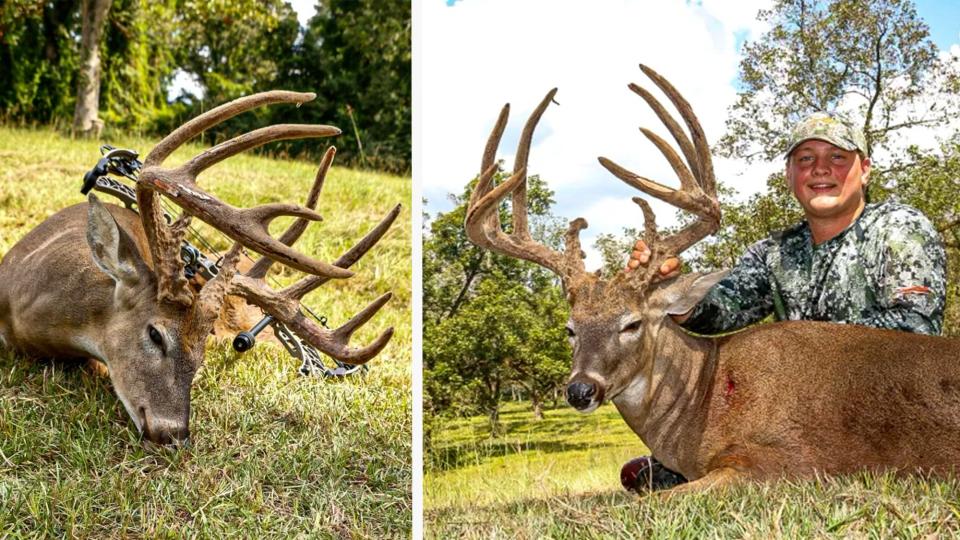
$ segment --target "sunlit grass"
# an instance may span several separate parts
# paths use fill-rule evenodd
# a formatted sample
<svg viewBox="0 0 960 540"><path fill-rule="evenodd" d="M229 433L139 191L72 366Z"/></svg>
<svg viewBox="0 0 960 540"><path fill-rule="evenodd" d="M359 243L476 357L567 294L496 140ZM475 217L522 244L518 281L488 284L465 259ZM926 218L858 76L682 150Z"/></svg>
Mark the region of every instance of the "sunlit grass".
<svg viewBox="0 0 960 540"><path fill-rule="evenodd" d="M543 420L535 422L528 403L505 404L501 417L504 433L496 438L489 438L488 420L483 416L445 424L431 444L433 460L425 478L425 506L430 509L511 503L520 500L590 492L619 487L619 467L630 458L647 453L645 447L625 424L614 407L606 404L590 415L581 414L566 406L547 410Z"/></svg>
<svg viewBox="0 0 960 540"><path fill-rule="evenodd" d="M325 221L311 226L296 246L323 261L336 259L399 202L405 207L389 233L353 268L357 274L349 280L334 280L310 295L305 302L336 326L381 294L392 290L395 298L354 337L354 343L366 343L389 325L397 328L391 343L371 364L369 375L338 382L297 377L298 363L277 346L264 344L241 356L224 344L210 344L205 365L194 382L191 421L193 448L177 453L144 451L128 416L106 382L69 363L19 358L6 350L0 354L0 534L42 537L277 537L320 536L376 537L409 535L411 519L411 474L410 179L335 167L329 172L318 209ZM85 199L79 192L83 174L99 159L98 143L71 140L49 130L0 128L0 255L50 214ZM199 185L240 208L273 201L302 203L316 173L316 164L243 155L232 158L200 176ZM107 142L145 152L157 141L126 138ZM169 164L181 163L202 149L191 145L172 155ZM275 281L288 284L300 275L277 269ZM280 221L270 229L279 233L290 220ZM214 240L218 249L227 249L227 240Z"/></svg>
<svg viewBox="0 0 960 540"><path fill-rule="evenodd" d="M528 404L517 403L507 406L507 431L500 441L487 438L487 418L476 417L447 423L435 432L433 446L437 465L427 471L425 501L425 529L429 538L873 538L955 538L960 532L960 483L956 478L928 479L878 473L743 485L727 491L664 498L660 495L634 496L620 489L618 475L621 463L644 452L639 440L626 427L613 407L605 406L587 416L560 409L547 411L546 420L533 421Z"/></svg>

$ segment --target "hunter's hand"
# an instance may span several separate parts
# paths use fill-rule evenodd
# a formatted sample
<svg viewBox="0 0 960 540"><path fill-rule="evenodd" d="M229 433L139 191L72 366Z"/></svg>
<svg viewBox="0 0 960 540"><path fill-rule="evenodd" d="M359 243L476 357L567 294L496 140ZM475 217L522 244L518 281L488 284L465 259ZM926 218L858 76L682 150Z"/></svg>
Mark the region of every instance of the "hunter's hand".
<svg viewBox="0 0 960 540"><path fill-rule="evenodd" d="M630 272L641 266L645 266L649 261L651 251L643 240L637 240L631 254L630 259L627 264L626 272ZM664 279L673 278L680 274L681 261L676 257L672 257L665 260L659 268L660 277Z"/></svg>

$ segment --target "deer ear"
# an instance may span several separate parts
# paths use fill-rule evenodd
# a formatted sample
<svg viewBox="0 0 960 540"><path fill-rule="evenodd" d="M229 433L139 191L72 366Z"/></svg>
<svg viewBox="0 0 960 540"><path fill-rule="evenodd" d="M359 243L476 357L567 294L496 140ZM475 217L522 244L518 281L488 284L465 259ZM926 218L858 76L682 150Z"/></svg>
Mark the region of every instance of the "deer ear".
<svg viewBox="0 0 960 540"><path fill-rule="evenodd" d="M87 240L90 247L93 259L97 266L118 283L133 285L140 281L140 276L137 270L139 256L133 247L132 242L119 227L116 221L110 213L94 194L90 193L88 197L89 205L88 211Z"/></svg>
<svg viewBox="0 0 960 540"><path fill-rule="evenodd" d="M678 298L673 300L666 309L665 313L669 315L681 315L686 313L692 309L707 293L714 285L729 274L729 270L723 270L701 276L695 280L691 287L682 293Z"/></svg>

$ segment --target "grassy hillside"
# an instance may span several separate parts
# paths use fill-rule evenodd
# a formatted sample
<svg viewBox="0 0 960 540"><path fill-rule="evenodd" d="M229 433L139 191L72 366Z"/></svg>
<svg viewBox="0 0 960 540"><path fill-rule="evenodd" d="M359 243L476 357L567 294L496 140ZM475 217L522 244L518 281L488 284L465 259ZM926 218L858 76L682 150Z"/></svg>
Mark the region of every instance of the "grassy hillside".
<svg viewBox="0 0 960 540"><path fill-rule="evenodd" d="M354 343L367 343L388 325L397 328L391 343L372 363L368 376L337 382L297 377L298 363L279 347L266 343L241 356L225 344L211 344L194 384L191 422L192 448L176 453L143 450L133 425L107 382L68 362L24 359L0 349L0 536L73 537L292 537L296 536L391 537L408 535L411 521L411 474L410 179L334 167L328 175L318 210L326 220L312 225L296 246L321 260L334 260L400 202L405 208L390 232L356 265L354 278L329 282L304 300L336 326L386 290L396 296L354 339ZM79 192L82 176L99 158L98 143L70 140L52 131L0 128L0 257L29 230L58 209L86 200ZM241 207L270 202L302 202L316 173L316 164L241 155L216 166L200 176L199 184L228 202ZM122 138L104 142L145 152L157 141ZM168 164L183 163L202 148L190 145L173 155ZM275 276L278 283L288 283L300 276L281 270ZM280 232L290 221L279 220L270 230ZM228 241L219 239L217 249L227 249Z"/></svg>
<svg viewBox="0 0 960 540"><path fill-rule="evenodd" d="M725 492L664 498L656 495L637 497L620 489L618 473L621 463L645 451L610 404L587 416L568 409L547 410L545 420L533 421L528 404L509 404L504 415L506 434L498 439L488 439L486 417L476 417L450 423L435 432L434 446L435 464L426 472L425 529L429 538L833 538L955 538L960 532L960 484L956 479L897 478L891 475L860 474L847 477L747 485Z"/></svg>

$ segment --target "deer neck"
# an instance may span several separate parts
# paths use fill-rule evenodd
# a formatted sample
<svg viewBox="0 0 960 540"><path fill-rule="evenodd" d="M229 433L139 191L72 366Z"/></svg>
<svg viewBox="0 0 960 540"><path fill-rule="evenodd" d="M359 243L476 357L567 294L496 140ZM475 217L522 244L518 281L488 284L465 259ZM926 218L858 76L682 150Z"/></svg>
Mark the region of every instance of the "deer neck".
<svg viewBox="0 0 960 540"><path fill-rule="evenodd" d="M682 472L695 470L696 450L699 446L707 411L706 406L716 364L716 345L714 340L695 337L686 332L665 315L655 326L642 350L651 352L649 359L630 387L613 400L625 420L658 460L672 470Z"/></svg>

